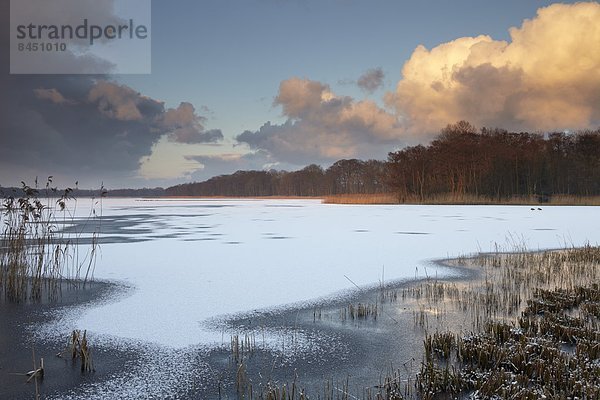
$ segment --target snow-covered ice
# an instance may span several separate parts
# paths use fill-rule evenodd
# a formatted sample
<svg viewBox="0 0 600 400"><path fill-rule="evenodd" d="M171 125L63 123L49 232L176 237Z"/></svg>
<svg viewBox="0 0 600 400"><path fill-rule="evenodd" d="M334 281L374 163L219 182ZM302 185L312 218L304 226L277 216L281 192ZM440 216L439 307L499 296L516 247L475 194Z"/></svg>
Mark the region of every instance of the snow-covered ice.
<svg viewBox="0 0 600 400"><path fill-rule="evenodd" d="M600 207L562 207L546 206L532 211L529 206L442 206L408 205L396 206L328 205L316 200L243 200L105 199L102 207L106 230L95 270L95 278L123 282L135 288L131 293L113 302L106 302L65 316L58 324L70 324L101 336L180 348L195 344L208 345L222 342L222 333L206 327L207 320L260 310L308 302L355 290L354 283L360 286L376 285L383 278L387 282L409 279L427 274L441 276L452 271L436 267L429 260L494 250L496 245L525 245L531 250L597 243L600 224ZM77 209L85 216L89 210L81 199ZM60 329L55 323L48 330Z"/></svg>

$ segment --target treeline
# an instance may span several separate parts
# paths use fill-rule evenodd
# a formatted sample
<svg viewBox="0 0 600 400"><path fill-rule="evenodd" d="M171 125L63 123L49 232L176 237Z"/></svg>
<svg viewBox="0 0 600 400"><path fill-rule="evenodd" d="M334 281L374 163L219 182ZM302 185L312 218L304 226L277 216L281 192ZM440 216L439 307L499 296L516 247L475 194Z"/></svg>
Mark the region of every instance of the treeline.
<svg viewBox="0 0 600 400"><path fill-rule="evenodd" d="M108 190L104 189L85 189L73 188L69 190L69 195L75 198L80 198L119 197L159 197L167 195L165 189L158 187L156 188L126 189L112 189ZM13 198L23 197L25 194L23 187L0 187L0 197L15 197ZM64 190L54 190L45 187L41 188L38 188L38 194L43 197L59 197L64 194Z"/></svg>
<svg viewBox="0 0 600 400"><path fill-rule="evenodd" d="M445 128L435 141L427 146L414 146L390 153L388 157L386 182L390 190L398 194L399 201L410 199L425 200L439 194L451 194L455 199L469 195L488 197L499 200L513 197L538 197L541 202L556 194L584 196L600 195L600 130L578 132L573 134L561 132L543 134L522 132L516 133L500 129L483 128L479 131L468 122L461 121Z"/></svg>
<svg viewBox="0 0 600 400"><path fill-rule="evenodd" d="M165 189L160 187L154 188L128 189L111 189L107 190L106 196L109 197L159 197L167 195Z"/></svg>
<svg viewBox="0 0 600 400"><path fill-rule="evenodd" d="M238 171L233 174L217 176L203 182L178 185L166 189L167 195L176 196L320 196L340 194L356 194L381 193L387 190L385 180L387 167L385 162L376 160L363 161L355 159L338 161L326 169L314 164L308 166L300 170L291 172L283 171Z"/></svg>
<svg viewBox="0 0 600 400"><path fill-rule="evenodd" d="M325 196L344 194L395 193L400 201L426 201L442 194L458 200L475 196L501 200L517 197L527 197L545 201L555 194L582 196L600 195L600 130L571 133L557 132L544 134L524 132L512 132L496 128L483 128L479 130L465 120L445 127L439 136L428 145L411 146L389 153L387 161L350 159L338 161L326 169L314 164L297 171L238 171L234 174L217 176L203 182L178 185L166 189L166 194L172 196Z"/></svg>
<svg viewBox="0 0 600 400"><path fill-rule="evenodd" d="M389 153L387 161L349 159L339 160L326 169L314 164L297 171L238 171L233 174L217 176L203 182L183 184L167 188L122 189L110 190L105 194L110 197L199 196L321 196L390 193L396 195L399 202L420 202L443 198L458 201L475 197L498 201L519 197L524 197L546 201L553 195L582 196L600 196L600 130L569 133L562 132L546 133L512 132L496 128L483 128L479 130L466 121L460 121L443 129L438 137L429 144L408 147ZM99 197L100 191L76 189L71 193L76 197ZM0 188L0 195L17 196L23 192L21 188Z"/></svg>

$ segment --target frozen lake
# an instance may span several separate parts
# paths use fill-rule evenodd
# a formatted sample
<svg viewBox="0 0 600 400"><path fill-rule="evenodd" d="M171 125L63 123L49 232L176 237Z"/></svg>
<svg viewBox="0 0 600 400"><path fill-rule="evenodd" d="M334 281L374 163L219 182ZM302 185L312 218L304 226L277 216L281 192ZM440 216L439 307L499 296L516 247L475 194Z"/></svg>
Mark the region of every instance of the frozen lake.
<svg viewBox="0 0 600 400"><path fill-rule="evenodd" d="M353 360L356 378L368 385L380 377L385 364L404 362L423 341L413 332L411 312L400 313L403 323L384 318L368 329L342 325L312 324L310 304L330 304L336 312L341 297L364 295L355 285L364 288L421 278L450 276L459 272L436 265L433 260L496 250L543 249L599 243L600 207L550 207L510 206L328 205L316 200L252 200L140 199L104 199L100 248L94 278L115 282L131 287L121 295L102 302L65 309L48 324L30 326L37 339L61 342L72 329L86 329L95 348L108 354L116 350L134 352L137 362L97 382L85 382L68 393L58 393L47 398L71 399L138 398L215 398L220 379L231 370L229 343L231 335L251 333L260 337L260 349L272 355L261 366L268 375L278 369L281 379L288 379L299 367L305 380L346 373L348 360ZM76 213L85 220L90 210L89 200L79 200ZM235 393L235 386L229 381L229 390Z"/></svg>
<svg viewBox="0 0 600 400"><path fill-rule="evenodd" d="M298 305L356 290L355 284L362 287L425 276L443 276L453 272L435 266L429 260L495 250L497 244L511 250L513 245L525 245L531 250L597 243L600 224L600 207L546 207L533 211L527 206L396 206L328 205L316 200L240 200L104 199L103 206L102 244L95 271L95 279L123 282L133 287L132 291L121 299L69 314L60 323L84 329L111 340L132 340L174 348L222 343L223 333L207 327L206 321L260 310ZM89 205L80 200L77 209L85 216L89 210ZM65 327L53 325L49 330L65 332Z"/></svg>

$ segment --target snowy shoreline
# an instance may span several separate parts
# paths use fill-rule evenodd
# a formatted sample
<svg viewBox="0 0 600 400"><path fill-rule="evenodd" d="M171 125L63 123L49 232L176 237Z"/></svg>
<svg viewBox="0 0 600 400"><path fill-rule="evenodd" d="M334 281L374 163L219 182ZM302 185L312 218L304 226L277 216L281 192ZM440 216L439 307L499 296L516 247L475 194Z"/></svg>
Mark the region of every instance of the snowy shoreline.
<svg viewBox="0 0 600 400"><path fill-rule="evenodd" d="M177 349L140 342L125 341L88 332L97 370L87 378L68 362L54 355L63 349L69 332L66 327L71 323L64 318L73 313L80 313L82 308L91 309L114 298L125 297L133 290L118 283L96 280L90 289L74 292L56 304L33 304L25 308L5 303L1 305L6 309L15 308L13 313L5 313L5 327L12 327L3 335L15 344L7 347L3 357L3 364L10 365L16 371L26 368L31 362L25 355L29 345L34 347L37 356L45 358L47 374L40 387L45 398L67 399L102 398L108 395L123 398L136 398L142 395L166 395L176 393L179 398L198 398L198 387L191 393L186 392L196 376L209 382L212 378L205 370L212 370L230 356L229 335L268 332L272 335L271 342L261 348L262 356L274 360L284 356L277 348L277 340L294 344L295 348L288 349L282 367L282 377L289 373L291 366L300 373L318 374L307 360L311 357L323 357L324 349L335 343L347 352L356 345L372 339L363 328L347 336L348 342L344 343L336 333L341 327L324 325L311 332L303 328L312 324L313 308L318 307L321 312L334 313L347 303L367 302L381 293L382 287L363 288L359 291L346 291L341 296L325 297L314 302L261 310L217 318L211 328L221 330L224 336L222 343ZM4 394L15 397L29 396L32 388L17 377L4 376ZM451 266L455 273L443 281L468 282L476 277L477 272L471 268ZM385 290L405 289L423 282L429 278L418 278L386 283ZM215 394L217 382L212 382L212 386L204 386L199 392L210 397ZM206 363L200 369L194 359L194 354L206 356ZM447 267L452 260L432 260L432 263ZM177 367L182 373L174 379L170 371ZM396 323L390 320L383 323L388 330ZM414 350L419 350L420 341L409 345ZM336 354L330 353L329 357L335 361L343 352ZM248 319L253 319L258 328L248 325ZM39 331L40 324L53 329ZM317 379L313 377L304 379L309 383ZM143 380L135 379L142 374L146 376ZM18 338L29 338L22 344ZM181 392L176 392L182 388L188 388Z"/></svg>

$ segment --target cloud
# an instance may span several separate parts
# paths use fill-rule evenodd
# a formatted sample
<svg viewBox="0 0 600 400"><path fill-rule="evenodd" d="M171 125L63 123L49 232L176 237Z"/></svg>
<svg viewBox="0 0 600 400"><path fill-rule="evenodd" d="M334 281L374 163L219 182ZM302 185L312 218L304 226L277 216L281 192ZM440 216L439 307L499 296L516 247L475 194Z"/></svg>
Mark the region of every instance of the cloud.
<svg viewBox="0 0 600 400"><path fill-rule="evenodd" d="M181 102L178 107L165 110L163 103L145 96L124 85L120 85L107 81L99 81L90 91L88 97L90 102L97 104L99 111L110 118L124 121L131 120L144 120L151 125L156 125L152 128L168 133L168 141L187 144L214 143L223 139L222 132L218 129L205 131L203 124L207 119L197 114L193 105L188 102ZM141 114L144 110L151 111L150 116Z"/></svg>
<svg viewBox="0 0 600 400"><path fill-rule="evenodd" d="M15 7L12 11L13 15L19 20L28 19L38 20L57 21L75 26L82 23L82 18L92 18L100 25L126 23L122 19L115 14L115 0L105 0L101 1L93 0L54 0L50 2L43 0L37 0L34 5L27 7Z"/></svg>
<svg viewBox="0 0 600 400"><path fill-rule="evenodd" d="M71 100L66 99L63 95L54 88L46 89L40 88L34 90L34 93L37 98L42 99L48 100L54 103L59 104L74 104Z"/></svg>
<svg viewBox="0 0 600 400"><path fill-rule="evenodd" d="M214 129L205 131L203 124L207 119L196 114L194 106L190 103L186 102L182 102L177 109L168 109L162 118L162 126L171 131L168 137L170 141L180 143L192 144L205 143L214 143L223 140L223 135L220 129Z"/></svg>
<svg viewBox="0 0 600 400"><path fill-rule="evenodd" d="M88 177L99 176L107 183L114 179L127 179L133 177L138 166L139 158L147 154L153 144L164 132L153 130L150 121L160 114L160 109L145 114L125 108L109 109L98 109L98 103L89 101L88 94L95 88L95 81L90 78L78 77L74 79L62 77L31 76L27 77L3 75L0 79L4 91L0 96L0 117L3 139L3 144L0 149L1 179L9 185L18 179L30 180L37 175L69 176L82 182ZM74 103L67 104L58 100L62 98L71 99ZM101 182L92 182L95 186Z"/></svg>
<svg viewBox="0 0 600 400"><path fill-rule="evenodd" d="M330 91L328 86L319 82L306 79L293 78L281 82L279 92L274 101L274 105L278 105L282 106L284 115L291 118L303 118L319 112L323 105L327 102L335 98L335 97Z"/></svg>
<svg viewBox="0 0 600 400"><path fill-rule="evenodd" d="M169 140L175 142L189 144L214 143L223 140L223 135L220 129L214 129L206 131L202 131L192 126L177 129L169 135Z"/></svg>
<svg viewBox="0 0 600 400"><path fill-rule="evenodd" d="M372 93L378 89L383 86L383 80L385 76L382 68L378 67L379 68L370 69L360 76L357 82L357 86L367 93Z"/></svg>
<svg viewBox="0 0 600 400"><path fill-rule="evenodd" d="M16 21L27 21L39 25L51 24L77 26L81 24L84 18L88 18L99 26L126 24L125 20L117 15L116 0L105 0L101 1L93 0L57 0L49 1L39 0L22 4L14 2L15 6L8 10L9 1L2 0L1 8L6 17L2 17L7 29L6 34L8 39L9 19L10 15ZM15 61L15 69L21 73L39 72L39 64L43 64L44 70L60 73L67 71L78 73L102 73L115 70L115 63L92 51L81 51L81 45L87 45L89 39L82 39L75 37L68 39L68 45L65 51L57 52L31 52L21 61ZM15 48L11 50L15 60L21 60ZM1 51L8 51L9 47ZM98 41L105 42L104 38Z"/></svg>
<svg viewBox="0 0 600 400"><path fill-rule="evenodd" d="M202 124L204 118L198 115L191 103L181 103L178 108L166 108L163 102L140 94L128 86L101 79L83 76L69 77L56 77L36 76L26 77L5 75L0 79L5 90L0 97L3 137L3 144L0 155L4 179L8 179L11 171L21 171L26 175L18 179L28 179L37 175L70 175L83 182L83 176L101 176L104 181L132 179L136 177L142 158L150 155L154 144L165 136L169 141L186 144L213 143L222 140L223 136L220 130L205 130Z"/></svg>
<svg viewBox="0 0 600 400"><path fill-rule="evenodd" d="M438 134L443 127L459 120L467 120L478 126L494 126L514 130L554 130L596 128L600 123L600 54L597 50L600 41L600 3L577 3L572 5L556 4L538 10L537 15L517 28L510 28L511 41L499 41L485 35L458 38L429 50L419 45L404 66L395 91L385 95L386 110L374 102L335 95L327 84L307 79L293 78L281 82L274 104L281 107L286 121L281 124L265 123L258 130L242 132L236 139L253 149L266 151L278 160L301 165L313 162L324 163L341 158L381 158L396 146L427 140ZM367 92L377 90L385 76L380 68L367 71L356 83Z"/></svg>
<svg viewBox="0 0 600 400"><path fill-rule="evenodd" d="M223 139L221 131L216 129L208 130L204 127L206 119L197 113L192 104L184 102L174 108L169 108L161 101L142 94L132 88L110 80L107 75L10 75L9 70L10 45L9 0L0 0L0 88L0 129L2 140L0 148L0 185L13 185L22 180L29 182L37 176L54 175L57 180L71 184L76 180L90 188L103 182L109 187L145 184L140 172L141 162L151 155L157 143L172 142L182 144L214 143ZM95 17L107 20L114 17L112 2L81 2L82 9L94 11ZM103 60L88 60L100 68L104 67ZM73 19L81 18L82 13L74 12Z"/></svg>
<svg viewBox="0 0 600 400"><path fill-rule="evenodd" d="M127 86L121 85L106 81L99 81L91 89L88 95L88 100L93 103L97 104L98 110L108 117L122 121L135 120L142 120L142 115L137 106L143 101L152 101L151 99L145 98Z"/></svg>
<svg viewBox="0 0 600 400"><path fill-rule="evenodd" d="M186 126L188 126L205 121L205 118L196 115L194 106L190 103L186 102L182 102L177 109L171 109L166 112L163 118L163 121L166 126L171 126L176 128Z"/></svg>
<svg viewBox="0 0 600 400"><path fill-rule="evenodd" d="M462 37L429 50L422 46L417 47L402 69L402 77L393 93L387 93L386 104L394 107L410 133L418 134L433 134L448 123L463 119L468 120L480 126L497 126L518 130L553 130L595 128L600 122L600 56L598 48L600 41L600 3L577 3L572 5L556 4L539 9L534 19L524 21L521 27L510 29L511 41L497 41L488 36Z"/></svg>
<svg viewBox="0 0 600 400"><path fill-rule="evenodd" d="M191 105L180 106L174 109L167 108L162 101L145 96L125 85L118 84L101 75L9 75L9 1L1 0L0 5L0 87L0 133L2 140L0 147L0 185L15 185L21 180L30 182L37 176L54 175L57 181L68 185L78 180L82 186L91 187L99 186L103 182L109 187L135 185L141 182L139 176L140 160L152 154L153 145L163 138L185 143L213 142L221 137L216 131L206 131L201 123L205 120L196 113Z"/></svg>
<svg viewBox="0 0 600 400"><path fill-rule="evenodd" d="M302 165L313 162L330 162L341 158L358 157L382 157L389 151L390 145L399 141L403 131L395 116L378 107L375 102L368 100L357 101L347 96L338 96L331 91L328 85L307 79L293 78L281 82L279 92L274 101L274 105L281 106L287 121L282 124L265 123L256 131L245 131L236 137L238 142L247 144L251 149L267 151L277 160Z"/></svg>

